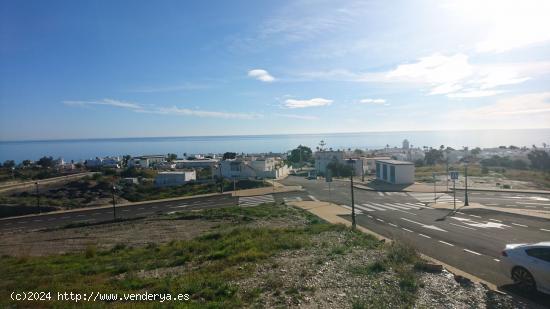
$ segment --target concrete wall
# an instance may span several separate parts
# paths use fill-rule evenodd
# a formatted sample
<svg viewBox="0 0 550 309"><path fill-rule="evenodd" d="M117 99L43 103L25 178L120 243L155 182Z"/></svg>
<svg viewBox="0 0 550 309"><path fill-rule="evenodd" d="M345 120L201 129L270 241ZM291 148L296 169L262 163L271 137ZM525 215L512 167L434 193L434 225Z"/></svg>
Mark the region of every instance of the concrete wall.
<svg viewBox="0 0 550 309"><path fill-rule="evenodd" d="M386 182L394 184L410 184L414 183L414 177L415 169L414 165L410 164L394 164L386 163L382 161L377 161L376 164L377 168L376 173L376 179Z"/></svg>

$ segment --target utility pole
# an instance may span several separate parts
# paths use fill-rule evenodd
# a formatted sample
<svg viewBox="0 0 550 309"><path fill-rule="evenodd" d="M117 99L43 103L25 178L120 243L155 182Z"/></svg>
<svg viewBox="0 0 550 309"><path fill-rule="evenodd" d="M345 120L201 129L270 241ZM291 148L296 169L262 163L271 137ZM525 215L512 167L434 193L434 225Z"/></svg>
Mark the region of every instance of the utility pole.
<svg viewBox="0 0 550 309"><path fill-rule="evenodd" d="M365 177L364 173L365 175L364 166L364 160L361 158L360 157L362 164L361 163L362 167L362 170L361 168L362 176L362 182L364 182L364 175Z"/></svg>
<svg viewBox="0 0 550 309"><path fill-rule="evenodd" d="M468 175L467 170L468 166L466 162L465 169L465 197L464 206L469 206L468 191Z"/></svg>
<svg viewBox="0 0 550 309"><path fill-rule="evenodd" d="M236 177L234 177L233 180L233 190L235 193L236 189Z"/></svg>
<svg viewBox="0 0 550 309"><path fill-rule="evenodd" d="M446 152L446 192L448 192L449 188L449 163L448 152Z"/></svg>
<svg viewBox="0 0 550 309"><path fill-rule="evenodd" d="M350 180L351 197L352 217L352 228L354 229L356 228L355 211L354 195L353 178L353 170L351 171Z"/></svg>
<svg viewBox="0 0 550 309"><path fill-rule="evenodd" d="M223 182L222 172L221 168L222 170L221 164L218 164L218 167L220 179L220 190L222 195L224 193Z"/></svg>
<svg viewBox="0 0 550 309"><path fill-rule="evenodd" d="M437 200L436 189L436 176L435 172L433 173L432 174L434 185L434 203L435 205Z"/></svg>
<svg viewBox="0 0 550 309"><path fill-rule="evenodd" d="M453 179L453 203L454 211L456 211L456 193L455 186L456 180Z"/></svg>
<svg viewBox="0 0 550 309"><path fill-rule="evenodd" d="M39 183L37 182L35 182L36 190L37 204L37 208L40 209L40 202L39 187Z"/></svg>
<svg viewBox="0 0 550 309"><path fill-rule="evenodd" d="M113 212L113 220L116 221L116 209L115 205L116 207L115 195L116 187L113 182L112 191L112 196Z"/></svg>

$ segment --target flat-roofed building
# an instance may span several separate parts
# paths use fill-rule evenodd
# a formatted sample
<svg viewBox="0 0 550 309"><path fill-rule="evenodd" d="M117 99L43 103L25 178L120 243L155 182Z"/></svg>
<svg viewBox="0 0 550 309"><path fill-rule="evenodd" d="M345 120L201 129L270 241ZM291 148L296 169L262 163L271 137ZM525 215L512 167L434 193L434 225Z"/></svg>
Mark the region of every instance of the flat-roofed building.
<svg viewBox="0 0 550 309"><path fill-rule="evenodd" d="M182 185L187 183L191 181L196 181L196 172L193 170L190 171L173 171L161 172L156 175L154 182L155 186L159 187L174 186Z"/></svg>
<svg viewBox="0 0 550 309"><path fill-rule="evenodd" d="M390 160L376 160L376 179L389 183L394 184L410 184L414 183L414 179L415 169L414 163L406 161Z"/></svg>

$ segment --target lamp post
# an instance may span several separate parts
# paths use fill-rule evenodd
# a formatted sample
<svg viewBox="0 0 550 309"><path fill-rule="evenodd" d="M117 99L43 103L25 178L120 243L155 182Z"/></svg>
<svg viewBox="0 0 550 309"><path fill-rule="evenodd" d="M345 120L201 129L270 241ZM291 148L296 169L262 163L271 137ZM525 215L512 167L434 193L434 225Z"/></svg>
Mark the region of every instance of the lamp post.
<svg viewBox="0 0 550 309"><path fill-rule="evenodd" d="M115 193L117 189L113 182L112 191L112 196L113 212L113 220L116 221L116 208Z"/></svg>
<svg viewBox="0 0 550 309"><path fill-rule="evenodd" d="M464 206L469 206L468 189L468 164L466 161L465 170L465 195Z"/></svg>
<svg viewBox="0 0 550 309"><path fill-rule="evenodd" d="M350 175L350 180L351 198L352 216L352 228L354 229L356 228L355 211L354 194L353 179L354 173L354 169L352 169ZM350 159L347 161L351 163L354 161L351 159Z"/></svg>
<svg viewBox="0 0 550 309"><path fill-rule="evenodd" d="M40 206L40 202L39 187L39 183L37 182L35 182L36 191L37 203L37 207L39 210Z"/></svg>

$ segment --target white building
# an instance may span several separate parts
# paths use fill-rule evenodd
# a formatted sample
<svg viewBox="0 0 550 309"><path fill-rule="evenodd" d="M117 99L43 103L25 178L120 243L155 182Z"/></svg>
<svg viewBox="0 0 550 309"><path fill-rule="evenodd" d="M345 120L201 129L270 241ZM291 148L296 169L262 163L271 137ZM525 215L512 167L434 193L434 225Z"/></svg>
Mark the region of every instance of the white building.
<svg viewBox="0 0 550 309"><path fill-rule="evenodd" d="M394 184L410 184L414 183L415 168L412 162L393 160L376 160L376 179L389 183Z"/></svg>
<svg viewBox="0 0 550 309"><path fill-rule="evenodd" d="M191 181L196 181L196 172L193 170L190 171L173 171L161 172L156 175L154 182L155 186L159 187L174 186L182 185L187 183Z"/></svg>
<svg viewBox="0 0 550 309"><path fill-rule="evenodd" d="M146 156L142 156L131 158L128 162L128 166L131 167L136 167L147 168L152 167L159 163L167 161L166 160L166 156L164 155L144 155Z"/></svg>
<svg viewBox="0 0 550 309"><path fill-rule="evenodd" d="M197 159L195 160L176 160L172 162L176 164L176 168L181 169L186 169L205 168L211 168L215 166L218 162L218 160L214 159Z"/></svg>
<svg viewBox="0 0 550 309"><path fill-rule="evenodd" d="M329 164L332 162L336 162L341 164L345 164L344 159L344 152L339 150L335 151L329 151L318 151L314 153L315 159L315 167L318 174L326 175L328 163Z"/></svg>
<svg viewBox="0 0 550 309"><path fill-rule="evenodd" d="M404 141L403 139L402 145L402 149L407 150L409 149L410 145L409 141L406 138Z"/></svg>
<svg viewBox="0 0 550 309"><path fill-rule="evenodd" d="M87 160L83 163L89 168L100 167L117 168L120 168L120 158L118 157L108 157L102 158L96 157L95 159Z"/></svg>
<svg viewBox="0 0 550 309"><path fill-rule="evenodd" d="M368 171L370 173L375 173L376 171L376 161L379 160L391 160L392 158L388 156L382 156L378 157L369 157L365 158L366 160L366 171Z"/></svg>
<svg viewBox="0 0 550 309"><path fill-rule="evenodd" d="M287 176L290 170L290 168L274 158L270 157L264 158L247 158L241 158L225 160L220 161L215 175L220 175L225 178L247 179L248 178L281 178Z"/></svg>

